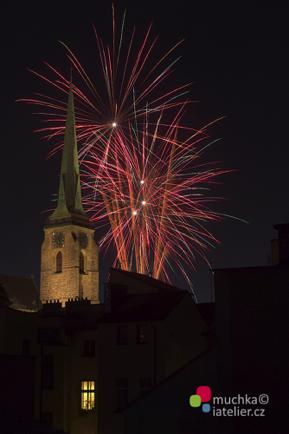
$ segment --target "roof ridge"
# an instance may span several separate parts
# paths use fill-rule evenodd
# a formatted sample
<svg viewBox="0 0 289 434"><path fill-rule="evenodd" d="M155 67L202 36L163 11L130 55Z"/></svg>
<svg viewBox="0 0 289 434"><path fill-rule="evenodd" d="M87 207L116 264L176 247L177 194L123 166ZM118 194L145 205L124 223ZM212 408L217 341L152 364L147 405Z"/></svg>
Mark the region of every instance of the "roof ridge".
<svg viewBox="0 0 289 434"><path fill-rule="evenodd" d="M131 271L129 271L111 267L110 270L129 275L133 279L137 280L141 279L149 281L153 284L161 289L160 286L164 287L168 287L172 289L184 291L190 293L186 289L180 288L176 286L153 277L148 275L135 272Z"/></svg>

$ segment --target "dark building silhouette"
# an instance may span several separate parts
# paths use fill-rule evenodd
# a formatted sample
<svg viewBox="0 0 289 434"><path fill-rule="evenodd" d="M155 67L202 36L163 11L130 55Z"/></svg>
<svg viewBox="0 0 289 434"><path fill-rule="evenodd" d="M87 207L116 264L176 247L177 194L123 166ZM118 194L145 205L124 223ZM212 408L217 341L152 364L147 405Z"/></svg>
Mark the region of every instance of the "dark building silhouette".
<svg viewBox="0 0 289 434"><path fill-rule="evenodd" d="M105 304L92 304L88 299L68 300L64 308L58 301L45 303L38 313L22 312L12 309L5 302L0 309L0 317L3 332L0 349L2 364L7 362L4 384L13 391L18 388L18 377L13 376L13 370L17 369L18 374L26 379L24 384L20 383L22 391L27 390L34 399L25 400L26 392L18 396L18 400L24 400L29 409L19 413L19 419L26 422L41 419L55 428L68 433L98 433L124 432L122 412L130 402L153 388L191 360L198 358L210 348L210 340L207 336L208 324L189 293L154 280L154 279L112 269L106 291L111 295ZM10 421L11 413L5 423ZM12 357L14 364L9 364ZM6 393L1 399L6 399Z"/></svg>
<svg viewBox="0 0 289 434"><path fill-rule="evenodd" d="M250 418L250 421L237 418L234 422L234 432L241 433L249 427L257 432L286 432L289 424L281 425L286 416L286 405L289 387L289 355L288 348L289 336L288 317L289 293L288 289L289 275L289 224L274 225L278 232L278 238L272 242L272 266L256 267L249 267L234 269L215 270L216 337L218 357L218 382L221 393L249 393L256 395L267 393L270 397L270 401L266 409L266 418Z"/></svg>
<svg viewBox="0 0 289 434"><path fill-rule="evenodd" d="M34 277L27 277L9 276L0 274L0 284L6 295L9 299L10 303L10 307L15 309L24 311L29 312L34 312L39 310L40 304L39 296L39 292L34 281Z"/></svg>
<svg viewBox="0 0 289 434"><path fill-rule="evenodd" d="M187 434L192 433L241 434L245 433L280 434L287 431L281 423L280 409L288 400L286 377L288 373L288 329L289 225L276 225L280 237L273 242L273 266L214 270L215 303L197 304L190 293L147 276L111 268L105 291L104 301L100 303L99 288L98 249L93 237L94 232L82 207L74 121L73 92L70 88L67 119L57 207L46 223L41 255L41 277L40 300L32 279L0 276L0 433L4 433L131 434ZM270 400L265 418L219 418L190 406L190 397L201 385L210 386L214 394L225 395L268 393Z"/></svg>
<svg viewBox="0 0 289 434"><path fill-rule="evenodd" d="M2 286L0 294L0 354L2 370L2 432L46 432L56 430L70 434L124 432L122 412L132 400L147 392L184 365L207 350L209 341L206 335L208 326L200 310L194 302L192 294L146 276L112 269L106 288L104 303L100 303L99 288L98 248L94 240L94 232L82 207L74 114L72 85L69 94L57 206L46 222L41 253L41 270L40 301L31 279L18 278L2 276Z"/></svg>

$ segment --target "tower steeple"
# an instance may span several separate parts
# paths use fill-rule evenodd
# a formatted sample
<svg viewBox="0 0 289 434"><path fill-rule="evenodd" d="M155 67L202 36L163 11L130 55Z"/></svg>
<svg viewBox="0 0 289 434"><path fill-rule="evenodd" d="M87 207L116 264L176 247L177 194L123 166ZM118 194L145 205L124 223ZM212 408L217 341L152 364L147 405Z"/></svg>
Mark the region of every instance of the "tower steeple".
<svg viewBox="0 0 289 434"><path fill-rule="evenodd" d="M68 220L80 223L88 220L85 214L82 204L78 154L75 125L75 117L74 102L73 87L71 83L70 87L67 108L67 114L64 139L64 145L62 155L59 189L56 209L49 218L49 223L53 223L60 220Z"/></svg>
<svg viewBox="0 0 289 434"><path fill-rule="evenodd" d="M71 83L69 91L64 139L64 145L62 155L58 198L56 208L45 223L44 230L44 238L41 250L41 280L40 291L41 301L57 299L64 305L68 299L78 297L88 298L93 303L99 303L99 250L94 238L94 230L83 208L82 204L79 165L76 135L73 89Z"/></svg>

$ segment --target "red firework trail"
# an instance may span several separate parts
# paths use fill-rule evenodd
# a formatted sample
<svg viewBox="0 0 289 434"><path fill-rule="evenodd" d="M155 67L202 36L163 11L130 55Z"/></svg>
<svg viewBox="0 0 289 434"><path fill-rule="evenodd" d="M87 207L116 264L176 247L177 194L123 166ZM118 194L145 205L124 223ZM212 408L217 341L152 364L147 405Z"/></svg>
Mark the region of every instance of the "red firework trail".
<svg viewBox="0 0 289 434"><path fill-rule="evenodd" d="M197 130L183 125L184 110L188 104L188 84L170 88L168 79L177 60L171 58L180 42L163 54L154 62L157 38L153 38L150 25L142 41L137 42L134 29L127 39L124 31L125 13L122 20L118 39L113 11L112 46L107 46L94 29L100 68L96 74L97 80L92 78L70 48L63 44L73 74L77 138L80 149L84 203L97 227L105 227L106 231L99 245L108 247L113 244L116 254L115 261L123 269L151 275L155 278L170 281L173 273L179 268L190 284L187 270L193 268L197 254L204 258L208 247L218 241L205 227L206 222L219 220L221 216L207 207L214 198L208 196L209 185L215 182L217 177L229 171L218 167L210 167L202 162L202 156L209 144L208 128L219 119ZM19 100L43 108L38 112L44 125L39 131L54 144L50 155L61 149L65 124L67 94L69 90L71 79L63 74L60 69L46 63L48 74L33 73L48 84L50 90L57 91L57 97L39 93L32 98L24 98Z"/></svg>
<svg viewBox="0 0 289 434"><path fill-rule="evenodd" d="M150 273L153 277L169 281L169 271L178 267L186 276L186 269L193 264L197 253L203 257L208 245L217 241L204 227L205 222L219 219L218 214L208 209L208 203L211 199L206 194L209 184L226 171L220 168L210 168L200 162L204 149L198 146L199 140L203 141L205 136L205 128L199 132L186 131L186 139L177 117L174 124L168 125L162 123L161 113L156 126L147 122L136 137L132 124L129 128L129 133L124 135L117 127L110 138L110 151L105 163L100 157L99 149L93 147L83 160L85 201L93 220L99 224L105 223L109 218L109 228L100 244L109 244L113 242L116 248L118 261L123 269L136 271L140 273Z"/></svg>

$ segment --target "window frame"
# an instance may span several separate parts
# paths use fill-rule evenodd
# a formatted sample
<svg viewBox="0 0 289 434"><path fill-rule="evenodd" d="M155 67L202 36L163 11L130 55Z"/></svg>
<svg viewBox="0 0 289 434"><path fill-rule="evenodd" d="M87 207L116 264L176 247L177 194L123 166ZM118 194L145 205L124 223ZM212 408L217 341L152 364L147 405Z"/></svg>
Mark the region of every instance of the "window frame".
<svg viewBox="0 0 289 434"><path fill-rule="evenodd" d="M96 351L96 343L94 339L84 339L83 342L83 346L82 357L89 357L87 358L95 357Z"/></svg>
<svg viewBox="0 0 289 434"><path fill-rule="evenodd" d="M116 334L116 344L117 346L121 346L128 345L129 341L128 325L126 324L119 324L117 325ZM125 331L125 333L123 333L120 331Z"/></svg>
<svg viewBox="0 0 289 434"><path fill-rule="evenodd" d="M86 413L95 410L95 396L96 398L95 391L95 380L89 379L91 380L82 380L80 383L80 409L81 411ZM86 385L87 388L85 388L85 383ZM84 404L86 401L86 405ZM84 396L87 395L87 397ZM87 405L88 402L88 407Z"/></svg>
<svg viewBox="0 0 289 434"><path fill-rule="evenodd" d="M126 377L122 377L120 378L116 378L115 381L115 407L117 411L123 410L123 409L127 407L129 400L129 395L128 378Z"/></svg>

